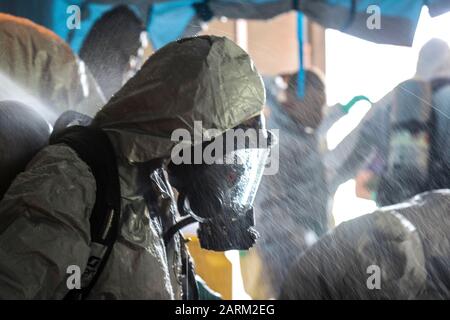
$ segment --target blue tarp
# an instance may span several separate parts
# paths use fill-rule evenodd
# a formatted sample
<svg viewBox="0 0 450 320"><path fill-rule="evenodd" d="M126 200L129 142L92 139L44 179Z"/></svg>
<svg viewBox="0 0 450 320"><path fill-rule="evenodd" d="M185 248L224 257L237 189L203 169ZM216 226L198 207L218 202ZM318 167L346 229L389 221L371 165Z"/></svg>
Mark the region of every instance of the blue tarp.
<svg viewBox="0 0 450 320"><path fill-rule="evenodd" d="M110 4L92 3L82 0L16 0L12 1L8 0L0 0L0 11L27 18L50 29L67 41L74 51L78 53L84 39L95 22L99 18L114 6ZM71 14L67 12L67 8L72 5L76 5L80 7L81 11L81 19L80 29L69 29L67 26L67 21Z"/></svg>
<svg viewBox="0 0 450 320"><path fill-rule="evenodd" d="M398 45L411 46L422 8L424 4L424 0L400 0L396 1L388 0L359 0L355 1L347 0L311 0L300 2L300 9L308 16L320 24L326 27L336 29L373 42ZM367 25L372 15L380 13L380 29L372 29ZM375 5L377 8L377 13L370 10Z"/></svg>
<svg viewBox="0 0 450 320"><path fill-rule="evenodd" d="M153 5L149 21L147 28L153 47L157 49L174 40L182 36L189 23L193 20L196 15L196 12L192 5L201 2L201 0L180 0L163 3L158 3Z"/></svg>
<svg viewBox="0 0 450 320"><path fill-rule="evenodd" d="M215 16L226 16L232 18L267 19L293 9L296 3L305 15L326 27L337 29L374 42L404 45L411 45L421 9L424 4L429 6L431 15L437 15L450 10L450 0L444 0L328 0L303 0L299 1L287 0L168 0L131 0L127 1L105 0L0 0L0 11L28 18L51 29L70 43L74 51L78 51L83 40L93 24L103 13L119 3L129 3L146 23L150 38L155 48L159 47L184 35L186 28L200 20L193 4L203 3ZM66 25L68 15L66 11L69 5L78 5L82 10L82 22L81 29L69 30ZM369 5L376 5L380 7L382 29L378 30L369 30L366 25L366 21L370 14L366 11ZM150 10L142 10L142 3L153 4Z"/></svg>

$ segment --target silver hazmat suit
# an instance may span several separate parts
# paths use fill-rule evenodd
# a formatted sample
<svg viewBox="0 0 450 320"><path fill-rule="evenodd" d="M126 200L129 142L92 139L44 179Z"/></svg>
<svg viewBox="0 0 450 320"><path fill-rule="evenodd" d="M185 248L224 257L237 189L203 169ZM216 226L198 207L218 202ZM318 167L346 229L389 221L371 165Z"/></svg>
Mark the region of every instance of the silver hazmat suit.
<svg viewBox="0 0 450 320"><path fill-rule="evenodd" d="M181 240L178 235L165 248L161 233L173 224L177 213L176 203L164 167L176 142L171 141L171 133L177 128L185 128L193 135L194 121L201 121L204 129L216 128L217 135L260 113L265 100L265 92L261 78L248 55L234 43L225 38L205 36L180 40L169 44L155 53L142 68L104 107L96 116L95 123L105 131L111 140L117 155L121 188L121 217L120 234L105 268L89 297L93 299L178 299L181 295ZM69 265L78 265L84 270L89 253L90 236L89 217L95 201L95 180L86 164L66 145L53 145L43 149L16 179L0 204L0 298L43 299L60 299L67 293L66 270ZM150 189L156 204L149 207L143 196ZM153 167L145 164L157 162Z"/></svg>
<svg viewBox="0 0 450 320"><path fill-rule="evenodd" d="M421 194L403 203L382 208L370 214L343 223L326 235L300 256L290 269L289 274L284 283L280 298L291 299L449 299L450 293L449 261L450 257L450 239L448 232L450 225L450 190L437 190ZM375 277L375 268L379 268L379 287L375 286Z"/></svg>

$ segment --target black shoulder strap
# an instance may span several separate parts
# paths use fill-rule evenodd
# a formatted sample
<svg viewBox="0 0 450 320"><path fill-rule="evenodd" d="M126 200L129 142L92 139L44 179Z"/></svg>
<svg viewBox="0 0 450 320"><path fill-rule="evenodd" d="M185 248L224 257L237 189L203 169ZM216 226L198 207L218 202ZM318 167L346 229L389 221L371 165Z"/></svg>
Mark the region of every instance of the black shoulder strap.
<svg viewBox="0 0 450 320"><path fill-rule="evenodd" d="M96 181L96 201L90 218L91 236L91 253L81 280L81 289L76 289L70 290L65 299L82 299L86 298L98 279L107 261L118 234L120 214L120 185L116 157L112 144L104 131L93 126L72 126L50 137L50 144L57 144L64 143L73 149L81 159L89 166Z"/></svg>
<svg viewBox="0 0 450 320"><path fill-rule="evenodd" d="M439 130L436 124L437 118L440 116L433 107L432 109L430 118L427 123L427 129L430 136L428 163L429 163L427 181L420 184L418 192L423 192L425 191L450 187L450 178L448 174L443 173L450 171L450 164L445 156L443 156L443 146L438 144L437 137L437 130ZM385 180L386 176L382 175L378 189L377 202L381 205L388 205L399 201L389 200L399 191L405 190L405 188L400 186L400 179L396 178L391 178L391 181ZM450 77L433 78L429 83L430 88L433 95L445 86L450 86ZM411 175L411 183L406 183L407 185L412 186L415 181L415 177ZM405 199L409 197L413 195L407 195ZM401 180L405 182L405 178Z"/></svg>
<svg viewBox="0 0 450 320"><path fill-rule="evenodd" d="M438 78L431 80L431 84L432 92L434 93L436 92L443 87L450 85L450 78L446 77L441 77L443 78Z"/></svg>
<svg viewBox="0 0 450 320"><path fill-rule="evenodd" d="M450 165L447 159L444 155L445 146L442 146L437 139L437 134L439 129L436 124L437 118L441 116L433 108L433 114L430 126L431 127L430 156L430 161L428 183L428 190L447 188L450 188L450 178L448 174L444 174L450 169ZM435 78L431 81L431 85L433 94L437 92L442 88L450 85L450 77Z"/></svg>

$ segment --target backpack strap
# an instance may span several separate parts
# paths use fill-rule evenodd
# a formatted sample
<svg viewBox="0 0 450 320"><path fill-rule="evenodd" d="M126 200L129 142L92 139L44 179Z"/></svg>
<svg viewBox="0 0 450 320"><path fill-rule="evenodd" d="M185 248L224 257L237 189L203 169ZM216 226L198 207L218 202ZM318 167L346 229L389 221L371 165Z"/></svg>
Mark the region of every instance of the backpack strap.
<svg viewBox="0 0 450 320"><path fill-rule="evenodd" d="M438 138L438 130L437 121L440 116L433 108L433 116L430 125L431 136L430 143L431 147L430 152L430 163L428 184L427 189L429 190L446 188L450 188L450 182L449 173L450 165L447 158L444 156L443 151L444 146L440 145ZM431 82L431 86L433 94L437 93L442 88L450 85L450 78L446 77L433 79Z"/></svg>
<svg viewBox="0 0 450 320"><path fill-rule="evenodd" d="M442 147L437 140L437 132L438 128L436 124L438 114L432 107L432 100L428 101L420 99L423 108L430 108L430 112L429 119L423 123L422 129L427 130L429 137L428 170L426 180L420 183L414 192L409 191L405 194L401 196L396 195L399 191L406 190L405 185L410 187L417 184L416 176L412 175L401 179L397 177L391 177L390 181L386 179L386 175L382 176L379 184L377 196L377 202L381 205L388 205L402 201L414 195L425 191L450 187L450 179L448 175L444 173L449 171L450 167L449 163L442 155ZM443 77L434 79L428 82L431 94L431 97L442 88L450 85L450 78ZM410 99L415 99L417 95L413 95ZM414 105L414 101L409 105Z"/></svg>
<svg viewBox="0 0 450 320"><path fill-rule="evenodd" d="M85 270L81 278L81 289L71 289L64 299L85 299L93 288L106 264L118 235L119 227L121 197L120 186L116 156L112 144L104 131L93 126L72 126L50 137L50 144L66 144L75 151L82 161L83 161L89 166L96 181L96 200L90 217L91 251Z"/></svg>
<svg viewBox="0 0 450 320"><path fill-rule="evenodd" d="M431 86L433 94L440 90L442 88L446 86L450 85L450 78L448 77L444 77L440 78L436 78L432 80L431 81Z"/></svg>
<svg viewBox="0 0 450 320"><path fill-rule="evenodd" d="M402 202L417 194L427 190L430 164L429 157L431 145L427 140L427 136L431 136L430 127L433 120L432 99L432 88L429 82L417 79L410 79L399 84L393 91L393 102L390 107L389 116L389 146L385 169L379 180L376 202L380 205L384 206Z"/></svg>

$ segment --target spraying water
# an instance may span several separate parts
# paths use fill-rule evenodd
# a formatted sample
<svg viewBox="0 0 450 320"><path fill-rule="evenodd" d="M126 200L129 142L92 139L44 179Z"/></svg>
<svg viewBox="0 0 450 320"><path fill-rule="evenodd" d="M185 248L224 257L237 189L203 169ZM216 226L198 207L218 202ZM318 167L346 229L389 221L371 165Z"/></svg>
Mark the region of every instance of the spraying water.
<svg viewBox="0 0 450 320"><path fill-rule="evenodd" d="M0 200L18 173L22 172L26 165L37 152L45 145L52 130L51 124L55 122L57 118L57 114L37 98L16 83L4 74L0 72L0 82L3 84L0 88L0 180Z"/></svg>
<svg viewBox="0 0 450 320"><path fill-rule="evenodd" d="M24 170L26 166L36 153L40 150L47 144L51 130L47 121L31 108L23 104L16 101L0 101L0 201L4 194L18 174Z"/></svg>
<svg viewBox="0 0 450 320"><path fill-rule="evenodd" d="M52 124L57 120L58 114L45 104L39 99L24 88L11 79L6 75L0 71L0 83L3 83L0 87L0 101L5 100L11 100L18 101L22 103L31 108L38 113L48 122Z"/></svg>

